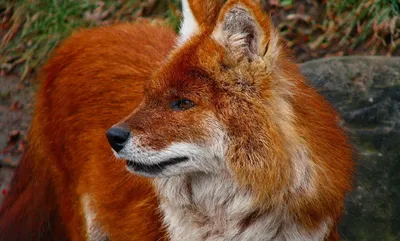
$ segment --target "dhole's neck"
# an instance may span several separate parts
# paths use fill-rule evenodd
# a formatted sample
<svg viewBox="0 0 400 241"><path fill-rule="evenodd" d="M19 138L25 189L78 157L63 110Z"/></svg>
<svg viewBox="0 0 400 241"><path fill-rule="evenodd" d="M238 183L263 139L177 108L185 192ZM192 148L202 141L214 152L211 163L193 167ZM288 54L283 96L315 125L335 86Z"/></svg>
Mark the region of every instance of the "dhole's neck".
<svg viewBox="0 0 400 241"><path fill-rule="evenodd" d="M289 240L323 240L327 230L327 225L323 222L319 228L309 233L296 224L292 217L288 215L285 205L266 211L262 211L254 205L253 198L250 192L239 188L236 184L233 178L228 175L215 175L197 174L183 177L176 177L161 179L156 179L156 186L158 190L160 199L160 206L164 214L164 222L167 226L171 241L180 240Z"/></svg>

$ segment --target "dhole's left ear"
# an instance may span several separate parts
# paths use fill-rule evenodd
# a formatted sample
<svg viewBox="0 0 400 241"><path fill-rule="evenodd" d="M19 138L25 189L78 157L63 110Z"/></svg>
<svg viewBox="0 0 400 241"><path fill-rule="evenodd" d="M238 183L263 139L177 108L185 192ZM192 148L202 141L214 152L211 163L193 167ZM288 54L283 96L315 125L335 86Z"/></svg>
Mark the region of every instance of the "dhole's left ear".
<svg viewBox="0 0 400 241"><path fill-rule="evenodd" d="M223 5L222 0L182 0L182 7L183 19L180 28L180 36L179 40L181 44L190 38L190 37L199 33L203 27L212 27L215 23L219 13Z"/></svg>
<svg viewBox="0 0 400 241"><path fill-rule="evenodd" d="M271 65L279 54L279 37L277 32L273 26L270 19L253 0L231 0L226 3L218 18L216 26L212 34L212 36L218 43L224 47L230 56L238 60L245 58L251 61L259 59L272 62Z"/></svg>

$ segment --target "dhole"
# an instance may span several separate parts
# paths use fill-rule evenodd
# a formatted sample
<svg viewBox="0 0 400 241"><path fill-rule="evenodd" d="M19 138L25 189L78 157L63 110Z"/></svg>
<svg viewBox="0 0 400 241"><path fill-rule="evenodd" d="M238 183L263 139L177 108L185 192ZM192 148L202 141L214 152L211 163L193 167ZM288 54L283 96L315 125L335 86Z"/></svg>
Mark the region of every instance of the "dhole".
<svg viewBox="0 0 400 241"><path fill-rule="evenodd" d="M338 123L338 116L328 103L312 89L288 56L286 48L265 13L252 0L231 0L227 2L195 0L183 3L184 18L178 42L170 30L145 24L126 24L78 32L61 45L41 72L42 84L37 96L35 112L29 137L29 146L15 175L11 188L0 213L0 234L1 240L240 240L339 240L337 225L343 209L344 196L350 187L352 164L352 152L346 137Z"/></svg>

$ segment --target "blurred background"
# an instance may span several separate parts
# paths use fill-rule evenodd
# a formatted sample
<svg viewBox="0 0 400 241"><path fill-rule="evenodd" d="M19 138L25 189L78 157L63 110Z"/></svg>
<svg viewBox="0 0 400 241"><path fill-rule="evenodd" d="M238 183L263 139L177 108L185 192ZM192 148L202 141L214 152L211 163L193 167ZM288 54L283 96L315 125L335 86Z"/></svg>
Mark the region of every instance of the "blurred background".
<svg viewBox="0 0 400 241"><path fill-rule="evenodd" d="M258 0L265 10L269 12L282 37L286 39L289 47L311 84L338 109L351 136L356 150L355 154L358 164L353 193L349 196L346 206L346 213L341 226L341 235L346 240L400 240L400 107L400 57L400 29L400 0ZM166 24L177 31L181 17L180 0L107 0L101 1L83 0L0 0L0 189L0 203L7 190L7 183L11 180L13 170L26 144L26 134L29 127L31 112L34 105L33 99L37 86L34 82L35 75L56 46L76 29L93 27L128 21L150 21L156 24Z"/></svg>

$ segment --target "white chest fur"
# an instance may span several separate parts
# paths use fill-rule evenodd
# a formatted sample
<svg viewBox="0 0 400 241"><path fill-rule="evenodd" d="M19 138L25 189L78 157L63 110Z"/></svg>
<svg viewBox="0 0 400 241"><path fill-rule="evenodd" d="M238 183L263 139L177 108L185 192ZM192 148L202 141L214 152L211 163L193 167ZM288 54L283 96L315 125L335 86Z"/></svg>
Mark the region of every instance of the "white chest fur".
<svg viewBox="0 0 400 241"><path fill-rule="evenodd" d="M86 220L86 230L87 240L90 241L104 241L108 240L106 234L102 231L100 227L96 221L96 214L91 206L91 200L90 196L87 194L85 195L84 195L82 199L82 203L83 213Z"/></svg>
<svg viewBox="0 0 400 241"><path fill-rule="evenodd" d="M323 240L327 231L327 226L324 222L316 231L308 232L294 222L288 214L284 205L280 208L276 208L267 212L260 212L253 203L253 199L250 193L244 190L240 190L233 180L229 176L205 175L200 174L183 177L175 177L163 179L156 179L156 185L159 192L161 204L161 208L164 213L164 222L167 226L171 240L189 240L193 241L202 240L212 241L221 240L297 240Z"/></svg>

